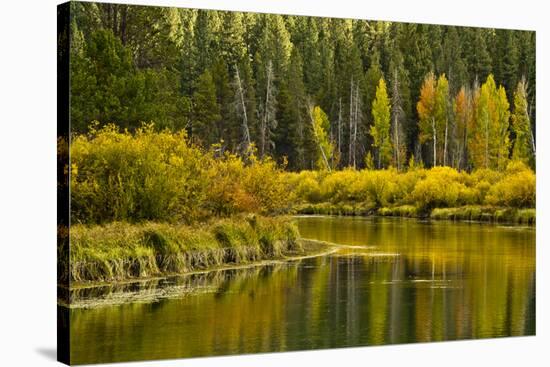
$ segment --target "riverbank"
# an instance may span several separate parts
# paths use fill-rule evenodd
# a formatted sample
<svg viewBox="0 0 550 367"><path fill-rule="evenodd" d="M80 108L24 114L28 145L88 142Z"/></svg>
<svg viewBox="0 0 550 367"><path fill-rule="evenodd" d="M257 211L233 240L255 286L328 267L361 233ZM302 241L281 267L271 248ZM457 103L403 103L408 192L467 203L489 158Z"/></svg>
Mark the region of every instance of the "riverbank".
<svg viewBox="0 0 550 367"><path fill-rule="evenodd" d="M391 207L384 207L377 209L361 205L345 204L317 203L319 204L305 204L294 207L296 214L305 215L330 215L353 216L371 216L400 217L424 219L464 221L471 221L518 225L536 225L536 208L514 208L483 206L467 206L447 208L436 208L432 210L423 210L411 205L406 205Z"/></svg>
<svg viewBox="0 0 550 367"><path fill-rule="evenodd" d="M122 222L115 222L103 225L76 225L71 228L70 237L71 241L70 266L63 276L71 281L71 287L85 286L87 284L104 284L155 278L240 267L262 265L279 260L299 259L314 254L322 253L329 248L318 242L299 239L299 233L291 218L285 217L270 218L255 216L247 216L213 221L195 226L178 225L149 222L137 224Z"/></svg>

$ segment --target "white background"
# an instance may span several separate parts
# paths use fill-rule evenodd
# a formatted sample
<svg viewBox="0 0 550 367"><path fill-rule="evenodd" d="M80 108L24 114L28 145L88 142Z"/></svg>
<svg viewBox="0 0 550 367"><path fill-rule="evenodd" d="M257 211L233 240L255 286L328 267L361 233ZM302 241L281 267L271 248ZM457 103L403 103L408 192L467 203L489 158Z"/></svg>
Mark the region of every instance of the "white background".
<svg viewBox="0 0 550 367"><path fill-rule="evenodd" d="M0 2L0 296L0 366L38 366L55 364L56 342L56 175L55 145L56 137L56 5L59 1L51 0L22 1L12 0ZM550 364L549 247L548 217L543 210L550 207L548 192L544 190L548 177L548 126L549 109L550 25L544 0L484 1L479 0L437 1L378 0L374 1L329 0L227 0L177 1L164 0L128 1L119 2L341 17L524 29L537 30L537 188L537 336L474 341L467 341L285 353L124 364L117 366L285 366L376 365L391 366L399 364L426 366L515 366L519 365L540 366Z"/></svg>

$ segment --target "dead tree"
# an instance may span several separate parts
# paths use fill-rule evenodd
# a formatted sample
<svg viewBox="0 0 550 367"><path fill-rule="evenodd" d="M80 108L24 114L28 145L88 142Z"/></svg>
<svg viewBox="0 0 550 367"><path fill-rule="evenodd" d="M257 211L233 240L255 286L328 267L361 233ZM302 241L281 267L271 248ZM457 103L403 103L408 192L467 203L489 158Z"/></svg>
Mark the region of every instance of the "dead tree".
<svg viewBox="0 0 550 367"><path fill-rule="evenodd" d="M250 149L251 143L249 128L248 123L247 112L244 94L245 94L244 88L240 78L239 69L237 65L235 65L235 86L237 90L236 97L236 109L242 116L242 126L243 140L241 144L245 146L243 150L247 155Z"/></svg>
<svg viewBox="0 0 550 367"><path fill-rule="evenodd" d="M395 68L394 72L392 96L392 107L393 123L394 157L398 170L402 169L401 168L400 145L400 138L401 130L400 121L404 113L402 106L401 98L399 90L399 81L398 77L397 68Z"/></svg>
<svg viewBox="0 0 550 367"><path fill-rule="evenodd" d="M352 160L353 138L353 77L351 77L351 81L349 89L349 131L348 152L348 165L352 166Z"/></svg>
<svg viewBox="0 0 550 367"><path fill-rule="evenodd" d="M275 91L273 83L273 79L274 79L272 63L270 59L267 64L266 75L266 88L265 99L261 116L260 131L260 156L262 159L268 148L273 148L274 143L270 140L277 123L275 119Z"/></svg>

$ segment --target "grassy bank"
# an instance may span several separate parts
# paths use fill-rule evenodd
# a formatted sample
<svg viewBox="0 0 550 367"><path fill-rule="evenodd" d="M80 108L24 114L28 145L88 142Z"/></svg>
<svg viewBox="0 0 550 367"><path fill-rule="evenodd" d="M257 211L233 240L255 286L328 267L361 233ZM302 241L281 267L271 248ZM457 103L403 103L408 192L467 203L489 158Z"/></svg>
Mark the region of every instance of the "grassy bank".
<svg viewBox="0 0 550 367"><path fill-rule="evenodd" d="M467 207L453 208L440 208L434 209L431 213L430 218L434 219L457 220L466 220L487 222L496 223L501 223L527 225L536 225L536 209L532 208L525 209L507 208L482 207L474 206L465 206Z"/></svg>
<svg viewBox="0 0 550 367"><path fill-rule="evenodd" d="M289 218L268 218L252 216L214 221L196 226L188 226L149 222L134 224L115 222L103 225L76 225L71 228L71 263L69 274L64 275L74 282L110 282L130 279L179 274L197 270L214 268L229 264L244 264L260 260L282 258L287 255L304 253L298 237L298 230Z"/></svg>
<svg viewBox="0 0 550 367"><path fill-rule="evenodd" d="M536 209L532 208L526 208L524 209L486 206L466 206L451 208L435 208L429 212L423 212L418 208L408 205L389 208L382 208L378 210L377 214L383 216L405 217L418 218L428 218L436 220L476 221L480 222L499 223L525 225L536 225Z"/></svg>
<svg viewBox="0 0 550 367"><path fill-rule="evenodd" d="M526 208L522 209L514 208L483 206L466 206L450 208L435 208L429 211L410 205L405 205L390 207L384 207L377 209L349 204L343 204L319 203L317 204L303 204L295 208L297 214L310 215L331 215L354 216L368 216L372 215L394 217L419 218L428 218L436 220L454 220L471 221L525 225L536 225L536 209L532 208Z"/></svg>

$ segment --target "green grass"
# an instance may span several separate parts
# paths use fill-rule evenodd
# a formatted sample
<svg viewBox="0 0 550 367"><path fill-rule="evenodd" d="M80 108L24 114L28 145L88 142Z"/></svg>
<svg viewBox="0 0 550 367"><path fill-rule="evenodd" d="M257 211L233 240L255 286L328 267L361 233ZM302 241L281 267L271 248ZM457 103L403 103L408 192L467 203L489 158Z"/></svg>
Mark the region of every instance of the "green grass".
<svg viewBox="0 0 550 367"><path fill-rule="evenodd" d="M503 208L491 206L486 206L472 205L459 207L443 208L436 208L431 211L422 210L414 205L404 205L388 207L383 207L376 210L364 205L360 205L343 204L339 203L335 204L326 202L315 204L303 204L295 207L296 214L327 215L356 216L365 216L374 215L396 217L423 218L430 218L436 220L454 220L473 221L527 225L536 225L536 210L532 208L521 209L515 208Z"/></svg>
<svg viewBox="0 0 550 367"><path fill-rule="evenodd" d="M149 222L138 224L131 224L124 222L115 222L103 225L74 225L70 231L71 249L70 254L71 264L68 277L72 282L108 282L185 273L190 271L208 269L230 264L242 264L267 259L282 258L285 254L296 253L302 251L297 228L288 217L268 218L249 216L214 221L200 226L188 226Z"/></svg>
<svg viewBox="0 0 550 367"><path fill-rule="evenodd" d="M312 204L304 204L296 206L295 209L296 214L317 215L332 215L355 216L364 216L371 215L373 211L372 207L369 206L362 203L357 204L345 203L337 203L335 204L327 202L322 203Z"/></svg>
<svg viewBox="0 0 550 367"><path fill-rule="evenodd" d="M379 209L377 213L381 216L385 216L408 217L421 217L419 209L411 205L401 205L403 206L389 207L384 207Z"/></svg>
<svg viewBox="0 0 550 367"><path fill-rule="evenodd" d="M525 209L509 208L499 208L487 206L463 206L465 207L451 208L436 208L431 213L430 218L434 219L457 220L466 220L499 223L534 225L536 224L536 209L532 208Z"/></svg>

